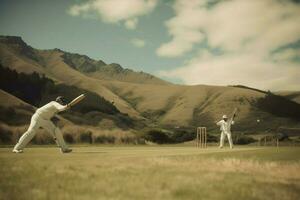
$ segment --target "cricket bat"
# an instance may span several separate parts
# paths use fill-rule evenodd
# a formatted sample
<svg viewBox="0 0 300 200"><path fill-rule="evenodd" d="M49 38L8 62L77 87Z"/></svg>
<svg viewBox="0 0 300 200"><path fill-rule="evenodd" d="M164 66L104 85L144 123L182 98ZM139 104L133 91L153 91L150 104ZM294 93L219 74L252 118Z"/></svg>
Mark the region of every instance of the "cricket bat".
<svg viewBox="0 0 300 200"><path fill-rule="evenodd" d="M232 122L236 112L237 112L237 108L234 108L234 109L230 118L229 122L231 123Z"/></svg>
<svg viewBox="0 0 300 200"><path fill-rule="evenodd" d="M86 97L84 96L86 95L82 94L81 95L77 97L68 104L69 107L73 106L81 101Z"/></svg>
<svg viewBox="0 0 300 200"><path fill-rule="evenodd" d="M237 108L234 108L234 110L231 116L231 119L229 120L233 121L233 119L237 111Z"/></svg>

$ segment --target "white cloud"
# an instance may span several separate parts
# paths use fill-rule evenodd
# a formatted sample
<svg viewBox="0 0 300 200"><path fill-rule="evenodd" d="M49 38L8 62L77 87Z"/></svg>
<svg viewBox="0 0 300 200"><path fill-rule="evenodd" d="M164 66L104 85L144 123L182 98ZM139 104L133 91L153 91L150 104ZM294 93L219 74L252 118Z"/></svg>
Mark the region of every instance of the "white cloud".
<svg viewBox="0 0 300 200"><path fill-rule="evenodd" d="M77 16L81 14L82 13L86 12L90 10L90 4L83 4L81 5L73 5L68 11L69 14L73 16Z"/></svg>
<svg viewBox="0 0 300 200"><path fill-rule="evenodd" d="M145 46L145 41L141 39L137 38L135 38L131 40L131 43L136 47L140 48Z"/></svg>
<svg viewBox="0 0 300 200"><path fill-rule="evenodd" d="M191 60L183 66L177 68L172 70L160 71L159 75L163 77L178 78L184 81L184 83L191 85L199 84L218 85L235 85L240 84L263 89L283 90L287 89L294 90L300 90L300 71L299 66L295 63L289 63L288 66L282 62L273 63L273 62L262 59L257 59L257 55L253 54L242 53L216 56L211 54L208 52L202 53Z"/></svg>
<svg viewBox="0 0 300 200"><path fill-rule="evenodd" d="M203 5L202 1L189 0L190 1L179 0L175 2L173 7L176 15L165 23L168 29L168 33L173 37L171 41L161 45L157 50L157 54L160 56L169 57L176 57L181 55L191 50L194 44L198 43L204 39L204 34L201 32L200 27L201 21L204 21L203 17L206 15L202 13L201 5Z"/></svg>
<svg viewBox="0 0 300 200"><path fill-rule="evenodd" d="M149 14L155 8L157 4L157 0L92 0L85 3L80 4L76 4L70 7L68 13L73 16L83 16L83 17L92 13L96 13L103 22L110 23L124 22L126 27L130 29L135 29L137 25L138 21L138 17Z"/></svg>
<svg viewBox="0 0 300 200"><path fill-rule="evenodd" d="M299 38L300 22L300 6L287 1L265 0L251 0L253 1L239 0L225 1L218 4L209 10L205 5L210 0L177 0L174 5L175 16L166 22L169 34L173 37L171 41L163 44L157 50L158 55L163 56L176 57L188 52L198 43L208 38L209 44L214 47L221 47L227 50L239 50L248 46L266 49L275 48L283 44L295 41Z"/></svg>
<svg viewBox="0 0 300 200"><path fill-rule="evenodd" d="M242 0L222 1L211 7L207 7L208 0L176 0L173 6L176 15L166 22L166 26L172 39L159 47L156 52L159 56L166 57L179 57L193 50L201 52L185 64L174 69L160 72L161 76L166 76L172 78L179 78L188 84L208 84L219 85L242 84L265 89L300 89L300 79L295 77L300 77L300 67L290 60L296 54L295 49L278 51L272 56L272 52L280 47L296 42L300 40L300 5L288 1L266 0L254 0L250 1ZM218 48L223 50L224 54L217 56L205 51L212 48ZM196 45L202 42L206 42L210 48L203 48Z"/></svg>
<svg viewBox="0 0 300 200"><path fill-rule="evenodd" d="M127 29L131 29L132 30L136 28L138 21L138 19L137 18L133 18L135 19L126 20L124 24Z"/></svg>

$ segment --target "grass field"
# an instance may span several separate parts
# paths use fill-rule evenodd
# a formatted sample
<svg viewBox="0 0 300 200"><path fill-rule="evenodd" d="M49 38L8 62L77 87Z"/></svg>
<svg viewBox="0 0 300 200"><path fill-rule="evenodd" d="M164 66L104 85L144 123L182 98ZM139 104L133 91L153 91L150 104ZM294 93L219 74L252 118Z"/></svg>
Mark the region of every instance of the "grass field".
<svg viewBox="0 0 300 200"><path fill-rule="evenodd" d="M210 148L203 150L188 146L137 146L133 147L119 146L92 146L88 147L75 147L72 154L61 154L57 148L43 148L37 147L29 148L22 154L12 154L10 148L0 148L0 199L109 199L231 199L255 199L271 200L300 199L300 147L282 147L278 149L271 147L264 148L248 147L238 147L233 150L225 149Z"/></svg>

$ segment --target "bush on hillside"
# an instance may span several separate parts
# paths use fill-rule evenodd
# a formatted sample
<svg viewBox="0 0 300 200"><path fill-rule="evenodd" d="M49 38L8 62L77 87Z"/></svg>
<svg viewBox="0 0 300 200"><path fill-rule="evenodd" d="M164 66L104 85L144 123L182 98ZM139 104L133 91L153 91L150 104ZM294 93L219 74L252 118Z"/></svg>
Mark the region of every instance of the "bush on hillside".
<svg viewBox="0 0 300 200"><path fill-rule="evenodd" d="M273 94L269 91L265 96L256 100L253 104L263 111L268 112L276 116L280 117L284 117L293 119L300 120L300 104L299 104L284 97L277 95Z"/></svg>
<svg viewBox="0 0 300 200"><path fill-rule="evenodd" d="M172 142L173 143L180 143L193 140L194 138L195 140L196 135L194 131L182 130L175 130L173 133L168 135L170 139Z"/></svg>
<svg viewBox="0 0 300 200"><path fill-rule="evenodd" d="M63 136L65 141L66 141L66 143L72 144L76 141L75 140L72 134L68 133L65 133Z"/></svg>
<svg viewBox="0 0 300 200"><path fill-rule="evenodd" d="M144 139L158 144L166 144L181 143L193 140L196 138L196 132L192 130L184 129L175 130L171 131L164 131L156 129L154 129L146 132L143 136ZM209 134L206 136L208 137L207 140L209 142L214 142L218 141L217 137Z"/></svg>
<svg viewBox="0 0 300 200"><path fill-rule="evenodd" d="M91 131L85 131L87 132L82 132L80 135L80 142L83 143L87 143L91 144L93 143L93 139L92 135L93 135Z"/></svg>
<svg viewBox="0 0 300 200"><path fill-rule="evenodd" d="M256 142L257 141L253 138L248 136L246 136L242 134L234 134L232 135L232 139L234 143L234 144L243 145L244 145Z"/></svg>
<svg viewBox="0 0 300 200"><path fill-rule="evenodd" d="M10 107L6 107L0 106L0 121L6 123L4 124L13 125L20 125L27 124L30 120L31 116L28 114L23 113L25 112L19 112L21 111L19 110L24 111L24 107L26 109L24 106Z"/></svg>
<svg viewBox="0 0 300 200"><path fill-rule="evenodd" d="M55 84L54 81L44 76L41 76L35 72L31 74L19 73L8 68L4 68L0 63L0 89L1 89L9 93L34 106L39 107L53 100L58 96L65 96L67 103L79 95L84 93L87 97L81 102L72 108L63 116L75 123L91 125L97 125L104 115L116 115L115 120L120 120L125 123L117 123L117 125L121 124L125 128L128 126L133 126L132 118L120 112L113 104L97 94L77 87L63 84ZM17 114L14 109L6 109L0 108L0 120L11 125L10 121L14 122L21 118L18 112Z"/></svg>
<svg viewBox="0 0 300 200"><path fill-rule="evenodd" d="M8 69L10 68L5 68L0 65L0 88L5 91L15 96L32 105L38 107L48 102L54 100L58 96L65 96L68 102L82 93L86 94L86 99L72 109L77 112L86 113L92 111L97 111L106 113L111 114L119 113L116 107L102 97L92 92L73 86L62 84L55 84L54 81L44 76L40 76L39 74L35 72L31 74L19 73L14 70Z"/></svg>
<svg viewBox="0 0 300 200"><path fill-rule="evenodd" d="M121 137L120 141L122 142L120 143L127 144L134 144L138 143L139 140L135 137L129 136L124 136L126 137Z"/></svg>
<svg viewBox="0 0 300 200"><path fill-rule="evenodd" d="M94 140L95 143L108 144L114 144L116 139L114 136L100 135L98 136L96 136Z"/></svg>
<svg viewBox="0 0 300 200"><path fill-rule="evenodd" d="M158 144L173 143L173 140L164 132L160 130L151 130L147 132L146 132L144 136L143 136L145 140L147 140Z"/></svg>
<svg viewBox="0 0 300 200"><path fill-rule="evenodd" d="M2 125L0 125L0 144L11 144L12 142L12 135L13 135L12 131L7 128L6 126Z"/></svg>
<svg viewBox="0 0 300 200"><path fill-rule="evenodd" d="M41 145L46 144L55 144L55 141L53 136L45 130L42 129L38 131L38 132L35 136L32 141L33 144Z"/></svg>
<svg viewBox="0 0 300 200"><path fill-rule="evenodd" d="M242 137L238 138L235 142L235 144L238 144L243 145L253 143L257 141L251 137L245 136Z"/></svg>

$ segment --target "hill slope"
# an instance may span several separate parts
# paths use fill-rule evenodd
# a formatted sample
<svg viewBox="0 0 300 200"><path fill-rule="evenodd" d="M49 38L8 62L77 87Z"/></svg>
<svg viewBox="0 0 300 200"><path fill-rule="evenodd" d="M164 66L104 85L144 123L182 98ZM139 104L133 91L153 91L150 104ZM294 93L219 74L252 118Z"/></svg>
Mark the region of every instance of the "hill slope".
<svg viewBox="0 0 300 200"><path fill-rule="evenodd" d="M34 107L21 100L14 96L0 89L0 114L1 112L0 119L0 123L3 122L10 125L19 125L28 123L28 122L35 109Z"/></svg>
<svg viewBox="0 0 300 200"><path fill-rule="evenodd" d="M244 130L258 130L275 129L280 126L285 125L292 126L296 124L296 120L276 116L256 106L255 103L258 99L264 98L266 94L257 90L235 87L222 87L201 85L193 86L186 86L171 84L150 75L143 73L139 73L124 69L117 64L112 64L108 65L101 61L96 61L85 56L76 54L67 53L57 49L51 50L39 50L32 48L25 43L18 37L14 37L0 36L0 61L3 66L11 68L21 72L29 73L36 72L44 75L60 83L76 86L80 88L94 92L102 96L109 101L114 101L116 106L121 112L126 113L132 117L141 120L145 120L150 124L169 127L180 126L207 126L211 129L218 130L214 123L218 119L224 114L230 114L235 107L239 108L238 117L237 129ZM257 124L256 119L260 119L264 123Z"/></svg>
<svg viewBox="0 0 300 200"><path fill-rule="evenodd" d="M281 92L276 92L276 94L283 96L291 100L300 104L300 91L283 91Z"/></svg>
<svg viewBox="0 0 300 200"><path fill-rule="evenodd" d="M9 37L5 36L0 38L0 60L2 65L9 68L17 70L19 72L29 73L36 72L56 81L56 82L63 83L70 85L75 85L79 87L96 93L103 97L109 101L114 100L115 104L122 113L127 113L131 116L138 118L140 117L138 113L125 101L120 98L109 90L102 86L102 81L94 78L91 78L74 69L65 63L62 57L63 52L59 50L37 50L32 48L27 45L18 37Z"/></svg>

